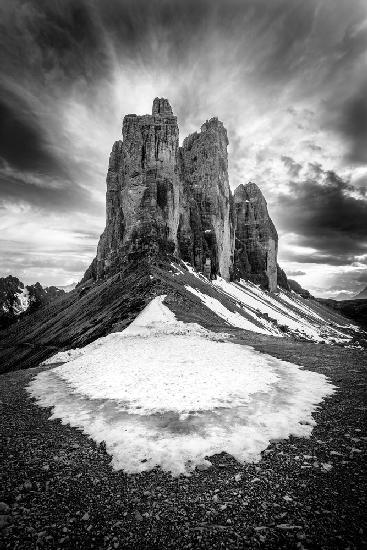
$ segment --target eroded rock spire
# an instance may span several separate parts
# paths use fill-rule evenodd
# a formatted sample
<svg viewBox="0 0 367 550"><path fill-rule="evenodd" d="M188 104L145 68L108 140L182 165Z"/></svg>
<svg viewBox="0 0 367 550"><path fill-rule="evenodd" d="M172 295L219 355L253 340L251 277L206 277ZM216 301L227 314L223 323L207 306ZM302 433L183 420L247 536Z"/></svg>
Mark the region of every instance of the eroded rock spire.
<svg viewBox="0 0 367 550"><path fill-rule="evenodd" d="M227 133L222 122L215 118L206 121L201 127L201 131L190 134L179 148L179 129L169 101L164 98L154 98L152 114L139 116L132 114L124 116L122 132L123 140L115 143L111 152L107 180L106 209L106 228L100 239L96 257L84 278L102 279L118 272L132 260L142 256L150 261L170 257L184 259L209 278L220 276L226 279L247 278L272 291L277 288L277 233L268 213L265 199L256 184L239 185L232 197L228 176Z"/></svg>

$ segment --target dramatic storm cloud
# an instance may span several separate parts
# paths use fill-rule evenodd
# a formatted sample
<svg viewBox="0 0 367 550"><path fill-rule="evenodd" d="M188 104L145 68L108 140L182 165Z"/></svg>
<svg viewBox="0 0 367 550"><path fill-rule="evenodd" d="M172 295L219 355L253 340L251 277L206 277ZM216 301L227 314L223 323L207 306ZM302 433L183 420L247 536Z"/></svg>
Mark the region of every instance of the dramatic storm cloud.
<svg viewBox="0 0 367 550"><path fill-rule="evenodd" d="M344 290L353 294L363 287L367 261L367 6L365 0L154 0L63 0L4 0L0 6L0 242L1 276L12 273L28 283L64 284L79 278L93 257L99 233L103 230L105 177L109 153L114 141L120 137L122 116L128 113L149 113L154 96L168 96L179 121L181 138L200 127L204 120L217 115L228 128L231 187L252 180L262 188L280 235L280 264L314 293L327 296Z"/></svg>

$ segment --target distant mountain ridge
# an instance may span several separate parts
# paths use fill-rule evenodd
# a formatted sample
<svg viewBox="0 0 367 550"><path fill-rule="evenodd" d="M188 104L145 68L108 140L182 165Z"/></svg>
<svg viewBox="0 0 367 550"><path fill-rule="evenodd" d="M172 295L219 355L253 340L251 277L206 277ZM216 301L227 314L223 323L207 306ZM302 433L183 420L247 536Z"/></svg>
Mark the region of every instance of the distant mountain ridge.
<svg viewBox="0 0 367 550"><path fill-rule="evenodd" d="M354 297L353 299L367 299L367 285L364 289L355 296Z"/></svg>
<svg viewBox="0 0 367 550"><path fill-rule="evenodd" d="M11 275L4 278L0 278L0 329L7 327L11 324L23 313L27 311L30 312L37 310L42 306L65 294L65 292L54 286L44 287L38 282L33 285L26 285L17 278Z"/></svg>

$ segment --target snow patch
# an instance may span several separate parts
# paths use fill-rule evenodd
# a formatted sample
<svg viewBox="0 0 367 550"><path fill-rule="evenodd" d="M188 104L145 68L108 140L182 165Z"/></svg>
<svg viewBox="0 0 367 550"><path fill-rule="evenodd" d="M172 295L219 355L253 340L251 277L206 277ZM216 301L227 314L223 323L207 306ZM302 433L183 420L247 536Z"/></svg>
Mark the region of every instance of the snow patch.
<svg viewBox="0 0 367 550"><path fill-rule="evenodd" d="M262 452L273 439L286 438L291 435L309 437L315 422L311 414L324 397L333 393L334 388L323 375L303 370L297 366L257 352L252 348L218 340L218 336L196 325L179 322L174 315L163 303L164 295L154 299L129 327L122 332L109 335L78 351L77 359L71 354L67 363L40 373L31 381L28 390L40 406L53 408L51 419L61 418L63 423L80 428L98 442L105 441L114 468L136 473L158 466L175 474L191 472L197 464L210 464L206 457L226 450L241 462L258 461Z"/></svg>

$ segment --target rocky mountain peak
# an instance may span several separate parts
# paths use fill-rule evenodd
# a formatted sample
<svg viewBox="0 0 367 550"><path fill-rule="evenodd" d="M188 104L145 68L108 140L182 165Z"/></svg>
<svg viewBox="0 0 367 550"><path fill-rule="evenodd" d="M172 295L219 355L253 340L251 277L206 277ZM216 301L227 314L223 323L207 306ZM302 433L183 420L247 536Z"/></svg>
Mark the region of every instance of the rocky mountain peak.
<svg viewBox="0 0 367 550"><path fill-rule="evenodd" d="M256 183L250 181L250 182L244 185L242 183L242 186L247 194L250 196L254 197L256 196L261 197L259 196L263 197L262 193L260 189Z"/></svg>
<svg viewBox="0 0 367 550"><path fill-rule="evenodd" d="M156 97L153 102L152 113L153 116L173 116L173 112L170 104L168 100L168 99Z"/></svg>
<svg viewBox="0 0 367 550"><path fill-rule="evenodd" d="M277 260L278 236L274 225L268 213L266 201L260 189L255 183L251 183L238 185L234 193L234 216L236 232L235 237L236 241L235 246L234 277L248 279L255 283L260 284L271 291L277 290Z"/></svg>
<svg viewBox="0 0 367 550"><path fill-rule="evenodd" d="M17 278L10 275L4 278L0 278L0 330L10 325L23 313L27 311L34 311L43 305L52 301L57 298L64 295L64 291L52 286L48 287L44 287L38 282L32 285L26 285Z"/></svg>
<svg viewBox="0 0 367 550"><path fill-rule="evenodd" d="M122 133L123 139L115 143L112 149L107 177L106 212L106 228L100 239L96 258L83 279L102 279L118 272L131 261L142 256L152 263L163 256L184 260L211 279L221 276L226 279L247 278L272 291L277 288L277 233L268 213L265 199L257 185L251 182L238 187L232 197L228 175L227 130L216 116L204 122L199 132L195 132L184 139L182 147L179 147L179 129L168 100L164 98L154 98L151 116L131 114L124 117Z"/></svg>

